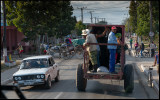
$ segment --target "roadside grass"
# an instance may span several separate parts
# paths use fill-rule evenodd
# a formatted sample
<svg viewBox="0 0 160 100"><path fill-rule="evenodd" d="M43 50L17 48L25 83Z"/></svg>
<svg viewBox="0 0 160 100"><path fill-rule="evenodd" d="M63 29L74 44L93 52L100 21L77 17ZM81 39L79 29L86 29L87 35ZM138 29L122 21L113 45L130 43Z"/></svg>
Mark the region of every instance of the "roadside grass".
<svg viewBox="0 0 160 100"><path fill-rule="evenodd" d="M11 67L5 65L4 62L1 61L1 73L9 69L16 67L20 64L20 61L16 61L16 65L15 66L11 66Z"/></svg>

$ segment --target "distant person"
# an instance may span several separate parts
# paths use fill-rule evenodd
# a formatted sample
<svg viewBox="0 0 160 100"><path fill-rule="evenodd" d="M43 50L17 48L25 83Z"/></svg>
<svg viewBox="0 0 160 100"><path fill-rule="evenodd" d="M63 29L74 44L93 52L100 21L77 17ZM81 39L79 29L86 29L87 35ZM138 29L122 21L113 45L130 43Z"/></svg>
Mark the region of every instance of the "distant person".
<svg viewBox="0 0 160 100"><path fill-rule="evenodd" d="M20 44L22 43L18 43L18 48L16 50L20 51L18 53L19 57L22 57L23 49L22 45Z"/></svg>
<svg viewBox="0 0 160 100"><path fill-rule="evenodd" d="M155 53L155 50L156 46L153 41L152 41L149 46L150 46L151 52L151 57L154 57Z"/></svg>
<svg viewBox="0 0 160 100"><path fill-rule="evenodd" d="M156 56L155 54L155 59L153 67L154 66L158 65L157 66L157 72L159 76L159 48L158 50L158 54Z"/></svg>
<svg viewBox="0 0 160 100"><path fill-rule="evenodd" d="M142 52L143 52L145 47L144 46L143 40L141 43L140 49L141 48L141 57L143 57L143 53Z"/></svg>
<svg viewBox="0 0 160 100"><path fill-rule="evenodd" d="M133 40L131 36L130 41L130 46L132 50L132 44Z"/></svg>
<svg viewBox="0 0 160 100"><path fill-rule="evenodd" d="M135 45L134 43L136 54L136 58L138 55L138 50L139 42L138 44L137 39Z"/></svg>

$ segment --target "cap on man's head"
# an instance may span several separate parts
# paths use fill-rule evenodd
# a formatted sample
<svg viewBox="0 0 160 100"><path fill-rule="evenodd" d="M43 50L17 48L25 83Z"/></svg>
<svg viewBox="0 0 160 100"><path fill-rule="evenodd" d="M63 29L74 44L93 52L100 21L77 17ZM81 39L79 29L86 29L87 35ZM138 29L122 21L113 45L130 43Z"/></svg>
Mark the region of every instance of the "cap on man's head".
<svg viewBox="0 0 160 100"><path fill-rule="evenodd" d="M111 29L118 29L114 26L113 25Z"/></svg>

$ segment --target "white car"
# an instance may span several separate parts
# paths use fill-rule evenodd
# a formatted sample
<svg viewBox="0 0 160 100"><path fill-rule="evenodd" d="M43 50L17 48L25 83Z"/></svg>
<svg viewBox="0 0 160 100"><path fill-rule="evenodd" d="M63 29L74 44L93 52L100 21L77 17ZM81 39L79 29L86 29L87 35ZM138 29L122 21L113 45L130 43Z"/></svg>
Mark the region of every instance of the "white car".
<svg viewBox="0 0 160 100"><path fill-rule="evenodd" d="M17 72L13 74L13 84L21 87L22 86L29 86L40 85L44 85L44 87L48 89L51 88L51 84L52 82L50 81L55 80L57 83L59 80L59 69L57 65L54 61L52 56L50 55L40 55L42 56L38 56L28 57L24 59L23 60L18 71Z"/></svg>

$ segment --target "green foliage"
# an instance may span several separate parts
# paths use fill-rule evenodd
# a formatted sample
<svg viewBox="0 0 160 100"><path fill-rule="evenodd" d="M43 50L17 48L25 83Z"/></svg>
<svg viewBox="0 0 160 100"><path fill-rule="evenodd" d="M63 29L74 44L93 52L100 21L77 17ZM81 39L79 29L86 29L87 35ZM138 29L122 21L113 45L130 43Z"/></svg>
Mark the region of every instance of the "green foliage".
<svg viewBox="0 0 160 100"><path fill-rule="evenodd" d="M73 30L76 22L76 18L74 17L72 17L73 12L73 8L70 4L70 1L6 1L6 12L7 24L9 25L13 25L17 27L19 31L24 33L24 34L27 38L27 40L34 40L37 38L38 34L41 35L47 33L48 33L49 38L50 36L54 36L56 35L58 37L70 34L71 30Z"/></svg>
<svg viewBox="0 0 160 100"><path fill-rule="evenodd" d="M129 11L130 17L130 21L129 19L130 23L131 29L134 34L137 26L137 5L135 1L133 0L130 2L130 4L129 9L130 7Z"/></svg>
<svg viewBox="0 0 160 100"><path fill-rule="evenodd" d="M75 30L77 31L77 35L81 35L82 34L82 30L87 28L86 27L82 22L83 21L78 21L75 26Z"/></svg>

